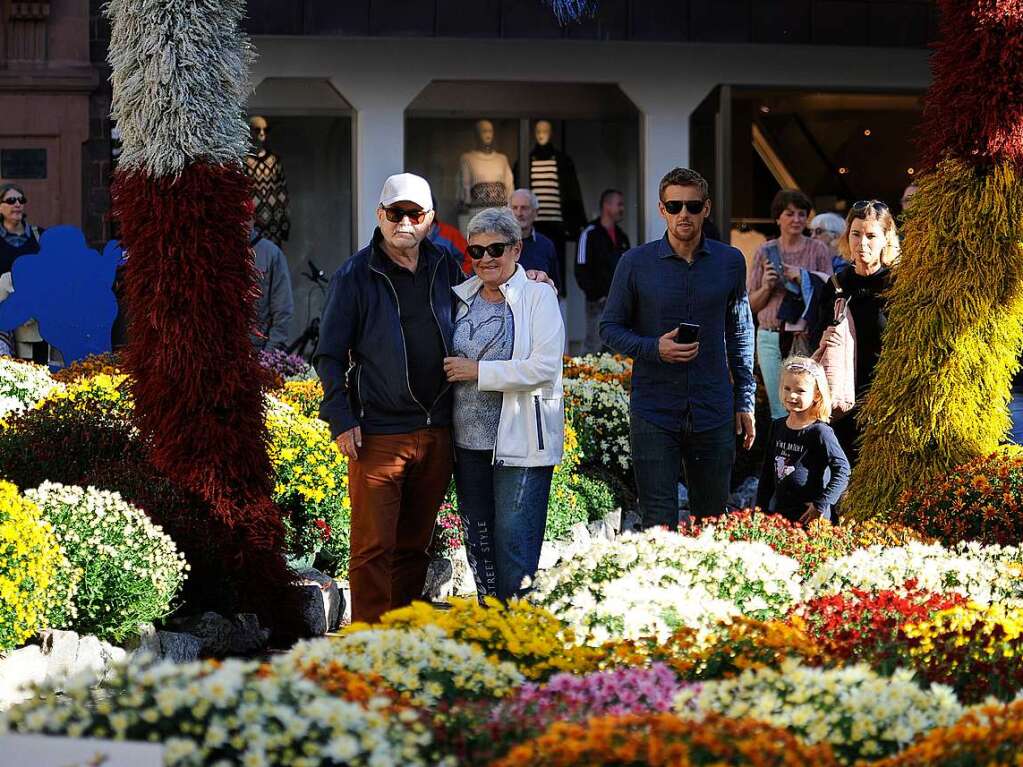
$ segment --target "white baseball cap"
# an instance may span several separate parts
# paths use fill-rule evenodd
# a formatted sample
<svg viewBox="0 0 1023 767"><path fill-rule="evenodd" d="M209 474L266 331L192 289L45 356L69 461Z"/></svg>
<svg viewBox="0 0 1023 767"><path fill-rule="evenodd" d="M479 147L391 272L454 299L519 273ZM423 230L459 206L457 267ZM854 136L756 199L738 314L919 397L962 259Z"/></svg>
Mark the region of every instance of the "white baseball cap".
<svg viewBox="0 0 1023 767"><path fill-rule="evenodd" d="M426 179L412 173L401 173L389 177L384 183L380 198L380 205L384 207L390 206L398 202L410 202L416 204L425 211L433 209L432 194L430 186Z"/></svg>

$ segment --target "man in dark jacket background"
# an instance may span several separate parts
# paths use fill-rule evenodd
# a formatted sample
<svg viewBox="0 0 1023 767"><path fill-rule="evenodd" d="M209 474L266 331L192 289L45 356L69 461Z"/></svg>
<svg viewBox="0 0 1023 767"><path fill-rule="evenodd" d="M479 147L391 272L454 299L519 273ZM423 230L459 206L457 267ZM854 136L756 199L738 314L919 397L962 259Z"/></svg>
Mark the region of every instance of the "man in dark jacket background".
<svg viewBox="0 0 1023 767"><path fill-rule="evenodd" d="M259 294L256 305L256 326L251 336L252 343L259 350L283 349L288 343L289 326L294 312L294 306L290 274L285 255L275 243L261 234L257 229L252 229L250 242L254 255L256 269L259 275Z"/></svg>
<svg viewBox="0 0 1023 767"><path fill-rule="evenodd" d="M622 254L630 248L628 237L619 225L624 217L625 210L623 193L615 189L607 189L600 196L600 216L585 228L579 238L575 270L576 280L586 296L586 307L587 323L584 354L599 354L603 346L599 334L599 325L617 264Z"/></svg>

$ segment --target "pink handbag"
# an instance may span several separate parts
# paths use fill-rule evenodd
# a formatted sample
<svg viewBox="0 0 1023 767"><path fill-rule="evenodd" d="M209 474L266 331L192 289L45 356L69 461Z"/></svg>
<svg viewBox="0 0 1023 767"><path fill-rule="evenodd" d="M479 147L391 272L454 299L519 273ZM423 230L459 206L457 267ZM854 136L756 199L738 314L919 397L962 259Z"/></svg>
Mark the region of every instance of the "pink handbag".
<svg viewBox="0 0 1023 767"><path fill-rule="evenodd" d="M831 391L833 419L839 419L854 408L856 395L855 387L856 343L855 329L852 317L847 310L847 298L834 275L832 281L836 291L833 326L839 340L838 345L826 346L823 339L812 358L822 365Z"/></svg>

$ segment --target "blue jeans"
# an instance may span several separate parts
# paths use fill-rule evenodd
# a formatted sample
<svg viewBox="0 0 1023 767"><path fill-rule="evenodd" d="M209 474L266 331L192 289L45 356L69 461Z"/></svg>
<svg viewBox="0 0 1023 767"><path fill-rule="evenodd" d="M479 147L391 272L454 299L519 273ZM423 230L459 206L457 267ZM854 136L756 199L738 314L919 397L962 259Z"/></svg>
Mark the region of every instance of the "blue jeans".
<svg viewBox="0 0 1023 767"><path fill-rule="evenodd" d="M535 576L539 560L546 523L553 467L518 467L496 466L492 464L492 451L469 450L457 447L454 473L460 514L464 527L467 556L480 596L494 596L502 600L523 595L528 590L522 588L523 578Z"/></svg>
<svg viewBox="0 0 1023 767"><path fill-rule="evenodd" d="M665 525L674 530L678 525L678 483L681 469L684 465L691 517L702 518L724 514L730 483L735 454L735 437L734 423L730 422L721 427L697 433L671 432L649 422L635 414L631 414L631 433L632 455L643 529Z"/></svg>
<svg viewBox="0 0 1023 767"><path fill-rule="evenodd" d="M771 418L776 419L786 416L787 412L782 402L780 394L780 377L782 358L779 341L781 336L777 331L767 330L761 328L757 330L756 347L757 360L770 406Z"/></svg>

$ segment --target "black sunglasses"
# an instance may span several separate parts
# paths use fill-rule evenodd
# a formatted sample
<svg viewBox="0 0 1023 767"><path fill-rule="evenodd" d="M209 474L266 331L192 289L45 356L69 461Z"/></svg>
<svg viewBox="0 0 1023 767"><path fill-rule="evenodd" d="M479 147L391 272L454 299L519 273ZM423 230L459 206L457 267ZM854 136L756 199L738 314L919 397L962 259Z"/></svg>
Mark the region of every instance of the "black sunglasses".
<svg viewBox="0 0 1023 767"><path fill-rule="evenodd" d="M700 213L705 208L706 200L687 200L683 201L677 200L671 200L669 201L664 201L663 205L666 211L671 215L678 215L685 208L689 213L694 215Z"/></svg>
<svg viewBox="0 0 1023 767"><path fill-rule="evenodd" d="M884 202L877 200L862 200L854 203L851 209L854 213L860 213L865 211L869 208L873 208L877 213L885 212L889 210L888 206Z"/></svg>
<svg viewBox="0 0 1023 767"><path fill-rule="evenodd" d="M502 257L506 248L514 246L516 242L497 242L486 246L478 245L468 245L467 252L473 260L481 260L485 255L489 255L495 259Z"/></svg>
<svg viewBox="0 0 1023 767"><path fill-rule="evenodd" d="M13 197L2 198L2 203L14 205L19 203L23 205L27 203L27 198L24 196L17 196Z"/></svg>
<svg viewBox="0 0 1023 767"><path fill-rule="evenodd" d="M419 225L424 219L428 211L422 210L406 210L399 207L386 207L384 210L386 218L390 223L400 223L403 219L407 217L412 225Z"/></svg>

